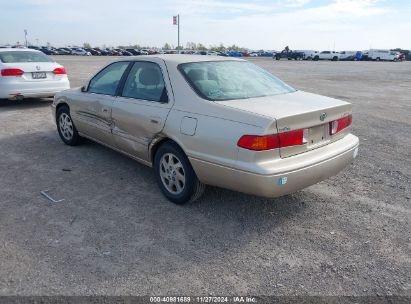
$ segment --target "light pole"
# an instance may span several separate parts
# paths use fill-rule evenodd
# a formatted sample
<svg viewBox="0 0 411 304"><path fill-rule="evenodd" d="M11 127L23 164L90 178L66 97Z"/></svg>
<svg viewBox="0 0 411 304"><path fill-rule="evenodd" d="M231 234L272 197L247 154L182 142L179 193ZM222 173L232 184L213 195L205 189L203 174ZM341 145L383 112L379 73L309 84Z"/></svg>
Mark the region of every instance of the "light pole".
<svg viewBox="0 0 411 304"><path fill-rule="evenodd" d="M180 18L179 13L177 16L173 16L173 25L177 25L178 27L178 41L177 50L180 55Z"/></svg>
<svg viewBox="0 0 411 304"><path fill-rule="evenodd" d="M27 29L24 29L25 39L25 46L27 47L28 46L27 37Z"/></svg>
<svg viewBox="0 0 411 304"><path fill-rule="evenodd" d="M178 29L178 54L180 54L180 17L178 13L177 17Z"/></svg>

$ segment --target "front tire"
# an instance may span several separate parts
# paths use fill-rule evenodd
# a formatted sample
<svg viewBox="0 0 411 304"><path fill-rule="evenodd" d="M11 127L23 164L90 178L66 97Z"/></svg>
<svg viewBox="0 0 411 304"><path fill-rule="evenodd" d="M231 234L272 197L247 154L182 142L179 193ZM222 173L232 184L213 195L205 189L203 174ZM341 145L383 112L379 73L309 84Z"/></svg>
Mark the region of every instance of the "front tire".
<svg viewBox="0 0 411 304"><path fill-rule="evenodd" d="M64 143L68 145L73 146L80 144L81 138L71 118L70 113L68 106L64 105L57 108L56 119L57 129L60 137Z"/></svg>
<svg viewBox="0 0 411 304"><path fill-rule="evenodd" d="M197 200L203 193L205 189L205 185L199 181L186 155L178 145L172 142L166 142L160 146L155 155L154 160L154 167L156 179L159 187L167 199L176 204L180 205Z"/></svg>

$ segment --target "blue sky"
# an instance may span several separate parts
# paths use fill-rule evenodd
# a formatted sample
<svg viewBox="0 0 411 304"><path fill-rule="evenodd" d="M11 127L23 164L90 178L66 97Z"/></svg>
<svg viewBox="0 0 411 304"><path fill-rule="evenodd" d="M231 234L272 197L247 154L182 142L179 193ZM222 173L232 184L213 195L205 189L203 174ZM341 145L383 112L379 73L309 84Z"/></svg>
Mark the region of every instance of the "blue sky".
<svg viewBox="0 0 411 304"><path fill-rule="evenodd" d="M0 44L24 42L24 29L28 29L28 39L31 43L44 45L47 41L56 46L80 45L87 41L94 46L136 44L162 47L163 43L177 44L177 27L172 25L172 15L181 14L181 40L184 46L187 41L199 42L207 46L221 44L230 45L235 44L253 49L269 49L280 50L287 44L293 49L314 49L323 50L330 49L345 50L361 50L370 48L391 48L396 47L411 48L411 39L409 35L411 27L411 1L407 0L227 0L177 0L141 1L125 0L117 1L95 0L2 0L0 14Z"/></svg>

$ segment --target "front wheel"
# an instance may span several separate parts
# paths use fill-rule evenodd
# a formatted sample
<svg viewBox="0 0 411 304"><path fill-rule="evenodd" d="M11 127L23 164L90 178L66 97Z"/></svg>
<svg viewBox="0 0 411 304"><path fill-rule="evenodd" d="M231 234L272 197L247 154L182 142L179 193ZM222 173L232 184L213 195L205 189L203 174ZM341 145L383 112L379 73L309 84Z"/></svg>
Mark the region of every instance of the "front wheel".
<svg viewBox="0 0 411 304"><path fill-rule="evenodd" d="M60 137L65 144L73 146L77 145L81 142L81 138L71 118L69 108L64 105L59 107L56 114L56 119L57 129Z"/></svg>
<svg viewBox="0 0 411 304"><path fill-rule="evenodd" d="M159 187L168 200L176 204L183 204L197 200L203 193L205 188L205 185L199 181L187 157L178 145L172 142L167 142L158 148L154 158L154 167L156 179Z"/></svg>

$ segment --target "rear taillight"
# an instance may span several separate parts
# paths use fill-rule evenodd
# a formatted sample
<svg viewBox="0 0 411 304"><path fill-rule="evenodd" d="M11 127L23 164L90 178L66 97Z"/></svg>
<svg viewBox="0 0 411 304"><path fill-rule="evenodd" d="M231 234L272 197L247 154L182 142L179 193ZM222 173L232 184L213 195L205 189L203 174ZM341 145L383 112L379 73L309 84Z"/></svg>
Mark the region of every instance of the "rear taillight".
<svg viewBox="0 0 411 304"><path fill-rule="evenodd" d="M274 149L279 147L278 137L276 133L272 135L261 136L253 135L245 135L240 138L237 144L239 147L247 149L256 151L260 151Z"/></svg>
<svg viewBox="0 0 411 304"><path fill-rule="evenodd" d="M285 147L290 146L301 145L307 143L306 139L308 134L308 129L298 129L300 130L296 130L277 134L279 138L280 147Z"/></svg>
<svg viewBox="0 0 411 304"><path fill-rule="evenodd" d="M1 75L4 76L20 76L24 74L24 71L23 71L19 69L12 68L8 69L2 69L1 71Z"/></svg>
<svg viewBox="0 0 411 304"><path fill-rule="evenodd" d="M339 132L351 125L352 121L352 115L349 115L340 119L329 122L329 133L330 135L334 135Z"/></svg>
<svg viewBox="0 0 411 304"><path fill-rule="evenodd" d="M59 68L55 68L53 71L53 73L57 75L66 74L66 71L64 67L57 67Z"/></svg>
<svg viewBox="0 0 411 304"><path fill-rule="evenodd" d="M237 145L242 148L257 151L261 151L274 149L283 147L299 145L305 144L307 142L306 139L308 129L299 129L301 130L296 130L282 133L262 136L254 135L245 135L240 138Z"/></svg>

